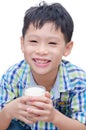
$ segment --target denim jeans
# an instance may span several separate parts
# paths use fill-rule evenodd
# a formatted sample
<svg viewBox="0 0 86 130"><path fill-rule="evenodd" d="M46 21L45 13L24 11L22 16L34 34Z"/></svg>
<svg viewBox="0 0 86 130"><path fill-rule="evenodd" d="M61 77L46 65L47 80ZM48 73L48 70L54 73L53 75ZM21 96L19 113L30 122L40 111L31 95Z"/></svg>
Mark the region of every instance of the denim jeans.
<svg viewBox="0 0 86 130"><path fill-rule="evenodd" d="M27 128L23 127L18 121L14 120L12 120L12 123L11 121L10 125L7 130L31 130L30 126L29 128Z"/></svg>

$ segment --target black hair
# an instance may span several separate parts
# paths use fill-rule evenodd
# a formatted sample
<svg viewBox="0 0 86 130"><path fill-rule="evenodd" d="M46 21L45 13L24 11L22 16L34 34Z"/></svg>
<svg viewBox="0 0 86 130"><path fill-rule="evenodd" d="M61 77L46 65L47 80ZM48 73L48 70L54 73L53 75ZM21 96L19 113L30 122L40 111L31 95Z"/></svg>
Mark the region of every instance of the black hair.
<svg viewBox="0 0 86 130"><path fill-rule="evenodd" d="M22 31L22 36L24 37L26 32L30 25L31 24L35 25L34 26L34 27L39 28L41 28L45 23L49 22L53 22L55 24L55 28L57 29L60 28L62 33L64 34L65 41L68 42L71 40L72 35L74 27L74 24L72 18L66 9L59 3L54 3L49 5L44 2L41 4L40 2L39 6L35 6L28 9L25 13L24 19L24 23Z"/></svg>

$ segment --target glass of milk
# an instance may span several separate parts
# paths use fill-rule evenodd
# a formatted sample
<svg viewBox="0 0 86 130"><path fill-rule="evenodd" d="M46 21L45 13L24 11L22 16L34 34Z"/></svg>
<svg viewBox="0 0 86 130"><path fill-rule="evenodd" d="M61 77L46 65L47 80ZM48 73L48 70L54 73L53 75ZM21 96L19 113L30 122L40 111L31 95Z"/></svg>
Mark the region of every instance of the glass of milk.
<svg viewBox="0 0 86 130"><path fill-rule="evenodd" d="M46 90L45 87L40 85L35 85L37 86L31 86L24 89L23 95L26 96L40 96L44 95Z"/></svg>
<svg viewBox="0 0 86 130"><path fill-rule="evenodd" d="M40 96L44 95L46 90L44 86L37 85L35 86L31 86L24 89L23 94L25 96ZM33 130L33 125L35 124L29 124L29 125ZM27 104L29 105L28 102ZM27 118L28 120L28 117Z"/></svg>

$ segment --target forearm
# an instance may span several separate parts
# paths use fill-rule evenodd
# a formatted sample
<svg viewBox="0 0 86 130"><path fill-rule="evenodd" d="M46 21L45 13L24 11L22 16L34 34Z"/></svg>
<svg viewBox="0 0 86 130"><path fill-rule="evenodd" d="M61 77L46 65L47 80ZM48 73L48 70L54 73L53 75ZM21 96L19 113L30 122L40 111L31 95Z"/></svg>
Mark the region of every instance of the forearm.
<svg viewBox="0 0 86 130"><path fill-rule="evenodd" d="M0 112L0 130L6 130L8 127L11 121L11 119L6 111L6 109L4 107Z"/></svg>
<svg viewBox="0 0 86 130"><path fill-rule="evenodd" d="M70 118L66 116L59 112L60 111L55 110L55 115L53 120L53 124L59 128L61 130L86 130L86 126L82 124L78 121Z"/></svg>

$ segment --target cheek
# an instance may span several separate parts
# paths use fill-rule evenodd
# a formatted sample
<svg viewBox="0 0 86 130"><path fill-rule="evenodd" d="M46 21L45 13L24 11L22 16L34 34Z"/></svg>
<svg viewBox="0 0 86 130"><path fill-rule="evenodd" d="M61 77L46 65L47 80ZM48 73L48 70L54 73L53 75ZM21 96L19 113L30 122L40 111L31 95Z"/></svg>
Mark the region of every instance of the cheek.
<svg viewBox="0 0 86 130"><path fill-rule="evenodd" d="M29 60L31 55L31 49L27 47L25 47L23 53L26 60Z"/></svg>
<svg viewBox="0 0 86 130"><path fill-rule="evenodd" d="M52 59L53 59L53 62L57 64L61 62L63 54L63 52L64 51L60 50L61 51L58 50L54 51Z"/></svg>
<svg viewBox="0 0 86 130"><path fill-rule="evenodd" d="M26 50L24 52L24 57L28 64L30 64L31 58L31 52Z"/></svg>
<svg viewBox="0 0 86 130"><path fill-rule="evenodd" d="M31 62L32 58L34 54L35 49L33 47L29 46L25 46L24 51L24 56L25 58L28 63Z"/></svg>
<svg viewBox="0 0 86 130"><path fill-rule="evenodd" d="M27 54L31 53L32 51L31 47L27 46L25 46L24 49L24 53Z"/></svg>
<svg viewBox="0 0 86 130"><path fill-rule="evenodd" d="M64 50L62 49L57 49L53 51L53 57L57 59L59 59L63 56Z"/></svg>
<svg viewBox="0 0 86 130"><path fill-rule="evenodd" d="M53 60L54 64L59 64L61 62L62 56L61 56L57 55L59 56L53 57Z"/></svg>

